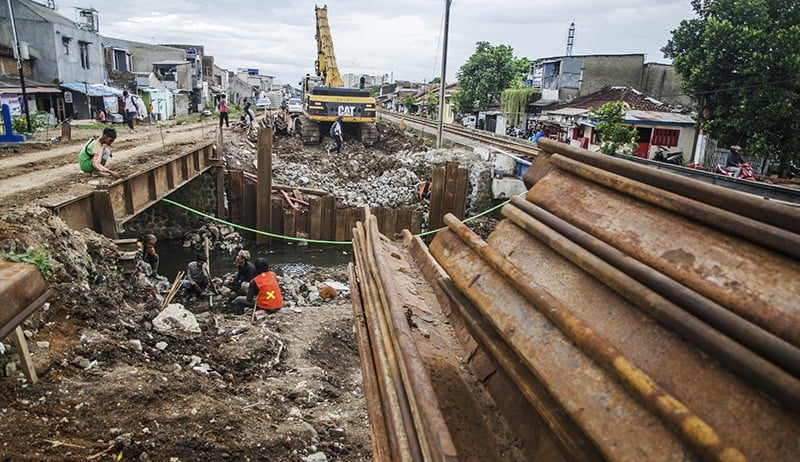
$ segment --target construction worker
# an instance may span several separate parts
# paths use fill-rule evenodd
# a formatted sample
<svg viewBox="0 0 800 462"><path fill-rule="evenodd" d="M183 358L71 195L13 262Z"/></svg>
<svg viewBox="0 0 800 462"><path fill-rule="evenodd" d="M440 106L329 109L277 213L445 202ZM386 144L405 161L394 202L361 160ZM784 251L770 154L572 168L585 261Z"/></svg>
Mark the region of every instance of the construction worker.
<svg viewBox="0 0 800 462"><path fill-rule="evenodd" d="M282 295L275 274L269 270L269 264L265 258L258 258L255 263L256 275L251 282L249 286L247 296L242 296L236 297L233 301L234 311L238 314L244 314L246 308L254 307L254 318L261 313L274 313L280 310L283 305Z"/></svg>

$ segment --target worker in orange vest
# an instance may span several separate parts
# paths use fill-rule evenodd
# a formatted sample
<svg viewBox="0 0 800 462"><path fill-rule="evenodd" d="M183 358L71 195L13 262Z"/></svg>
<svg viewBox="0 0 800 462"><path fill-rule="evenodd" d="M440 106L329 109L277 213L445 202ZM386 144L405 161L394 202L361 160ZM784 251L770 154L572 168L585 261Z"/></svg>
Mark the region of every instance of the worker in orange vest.
<svg viewBox="0 0 800 462"><path fill-rule="evenodd" d="M265 258L258 258L255 263L256 274L249 286L247 295L236 297L233 302L234 307L236 314L244 314L245 308L254 307L254 316L261 312L270 313L274 313L281 309L283 305L282 295L275 274L269 270L269 264Z"/></svg>

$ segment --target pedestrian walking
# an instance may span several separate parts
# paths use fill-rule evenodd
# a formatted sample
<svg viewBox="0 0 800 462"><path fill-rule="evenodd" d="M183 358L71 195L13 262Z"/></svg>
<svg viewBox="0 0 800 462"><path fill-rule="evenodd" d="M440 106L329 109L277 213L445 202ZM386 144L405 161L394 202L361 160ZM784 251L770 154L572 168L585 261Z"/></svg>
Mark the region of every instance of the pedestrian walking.
<svg viewBox="0 0 800 462"><path fill-rule="evenodd" d="M134 95L131 94L130 95L126 89L123 93L123 104L125 112L125 118L129 128L129 132L135 132L134 123L134 119L138 112L137 106Z"/></svg>
<svg viewBox="0 0 800 462"><path fill-rule="evenodd" d="M340 153L342 149L343 141L342 124L343 116L339 115L336 120L332 125L330 131L330 135L333 137L336 144L333 148L328 150L328 154L331 154L333 152Z"/></svg>
<svg viewBox="0 0 800 462"><path fill-rule="evenodd" d="M224 121L226 128L229 128L229 119L228 108L226 102L226 95L222 94L218 103L219 117L219 125L221 129Z"/></svg>

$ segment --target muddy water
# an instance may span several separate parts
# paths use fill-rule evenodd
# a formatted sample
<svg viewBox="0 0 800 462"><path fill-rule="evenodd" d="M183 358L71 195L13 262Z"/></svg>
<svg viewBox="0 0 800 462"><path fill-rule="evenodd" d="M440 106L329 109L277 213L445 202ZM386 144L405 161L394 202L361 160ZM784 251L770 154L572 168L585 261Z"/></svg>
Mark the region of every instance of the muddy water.
<svg viewBox="0 0 800 462"><path fill-rule="evenodd" d="M314 267L334 267L347 265L352 259L350 246L340 246L299 245L280 243L256 246L253 242L246 247L251 253L251 262L255 262L256 258L263 257L267 258L273 271L278 275L293 276L301 275ZM159 273L172 281L178 271L185 271L188 263L196 258L197 252L183 247L181 241L159 241L156 248L160 258ZM214 277L237 271L235 260L235 255L223 250L211 250L209 259L211 272Z"/></svg>

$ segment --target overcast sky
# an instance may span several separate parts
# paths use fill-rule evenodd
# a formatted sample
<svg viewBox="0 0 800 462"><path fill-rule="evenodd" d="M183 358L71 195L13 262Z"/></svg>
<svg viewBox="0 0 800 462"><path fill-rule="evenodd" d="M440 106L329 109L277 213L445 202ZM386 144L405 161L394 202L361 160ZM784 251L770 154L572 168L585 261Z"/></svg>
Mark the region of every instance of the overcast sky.
<svg viewBox="0 0 800 462"><path fill-rule="evenodd" d="M226 69L258 68L262 74L275 76L278 83L296 84L305 73L313 73L316 54L314 1L306 0L136 0L55 0L59 13L75 20L75 6L91 6L99 11L100 33L107 36L150 43L179 43L205 45L205 54L214 56L216 65ZM572 55L598 54L645 53L647 62L668 62L660 51L682 20L694 17L688 0L453 0L451 4L447 70L447 80L452 82L458 69L474 51L476 41L510 45L517 57L539 58L565 55L568 26L574 21L576 29ZM327 2L333 40L340 73L388 74L395 79L427 81L441 74L442 37L445 0L332 0Z"/></svg>

